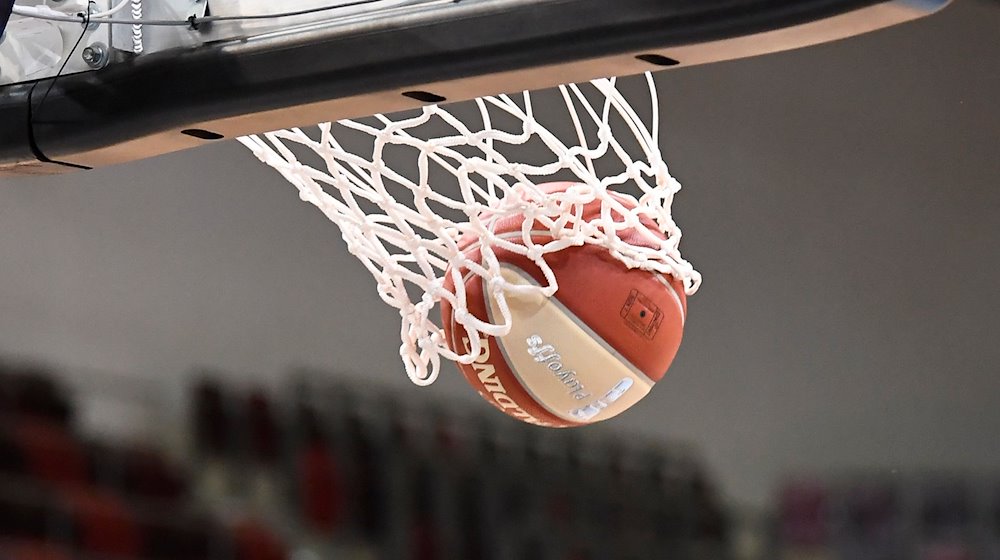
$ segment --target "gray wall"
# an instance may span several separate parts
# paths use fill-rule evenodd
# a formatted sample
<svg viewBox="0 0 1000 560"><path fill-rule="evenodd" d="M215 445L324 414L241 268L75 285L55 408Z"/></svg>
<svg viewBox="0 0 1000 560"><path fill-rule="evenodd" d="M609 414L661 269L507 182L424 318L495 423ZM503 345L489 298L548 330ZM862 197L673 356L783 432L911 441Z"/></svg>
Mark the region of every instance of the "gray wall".
<svg viewBox="0 0 1000 560"><path fill-rule="evenodd" d="M675 209L686 235L683 249L705 274L705 287L691 302L685 345L669 376L645 402L615 423L618 428L696 440L733 497L760 503L776 476L787 470L871 465L892 468L999 466L1000 322L998 214L1000 203L1000 10L983 2L964 0L931 20L840 43L751 60L661 74L667 129L664 139L673 170L687 186ZM276 176L231 142L205 149L88 173L46 178L4 179L0 194L0 352L48 357L56 362L162 379L176 376L201 363L271 379L291 363L305 363L370 376L410 391L397 358L398 316L380 302L366 272L347 254L335 228ZM427 392L477 399L453 372Z"/></svg>

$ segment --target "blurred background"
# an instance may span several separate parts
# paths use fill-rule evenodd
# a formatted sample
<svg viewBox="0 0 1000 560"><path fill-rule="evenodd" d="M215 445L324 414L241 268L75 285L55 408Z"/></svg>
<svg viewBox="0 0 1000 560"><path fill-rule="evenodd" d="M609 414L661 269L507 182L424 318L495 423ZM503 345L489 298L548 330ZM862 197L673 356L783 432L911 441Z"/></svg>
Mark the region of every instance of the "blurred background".
<svg viewBox="0 0 1000 560"><path fill-rule="evenodd" d="M528 428L493 412L453 370L428 389L409 385L398 357L398 315L382 303L368 274L347 252L336 228L273 172L232 142L118 167L57 177L5 178L0 185L0 559L11 560L80 558L207 559L391 558L410 559L775 558L968 560L1000 558L1000 233L1000 9L988 1L960 0L936 17L874 34L804 50L660 74L665 153L685 187L675 204L685 255L704 273L705 287L689 301L690 316L679 358L653 393L630 412L603 425L565 433Z"/></svg>

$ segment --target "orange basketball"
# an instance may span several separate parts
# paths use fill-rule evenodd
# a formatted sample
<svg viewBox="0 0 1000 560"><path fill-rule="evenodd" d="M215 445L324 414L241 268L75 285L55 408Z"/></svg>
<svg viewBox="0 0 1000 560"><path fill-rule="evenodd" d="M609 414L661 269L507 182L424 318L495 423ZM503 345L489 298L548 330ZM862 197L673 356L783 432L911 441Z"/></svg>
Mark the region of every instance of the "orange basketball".
<svg viewBox="0 0 1000 560"><path fill-rule="evenodd" d="M483 350L472 365L459 364L460 371L487 401L507 414L525 422L550 427L573 427L605 420L623 412L643 398L664 375L679 349L686 315L686 296L681 282L671 276L627 267L599 245L582 245L544 256L560 286L553 298L506 297L512 316L512 330L504 337L483 336ZM542 272L529 258L494 246L506 282L547 285ZM469 312L481 320L501 321L498 304L484 290L481 276L464 273ZM450 303L442 301L443 326L449 346L458 353L468 353L471 344L464 327L454 322ZM510 240L520 240L523 217L497 221L494 234L510 233ZM481 258L478 239L467 239L461 244L466 256L474 262ZM618 236L631 243L648 246L637 232L623 231ZM601 209L599 200L584 207L584 218L596 217ZM555 183L541 187L550 192L568 188L571 183ZM445 278L445 288L454 292L450 271ZM642 223L662 238L652 221ZM538 234L537 243L550 239L547 233Z"/></svg>

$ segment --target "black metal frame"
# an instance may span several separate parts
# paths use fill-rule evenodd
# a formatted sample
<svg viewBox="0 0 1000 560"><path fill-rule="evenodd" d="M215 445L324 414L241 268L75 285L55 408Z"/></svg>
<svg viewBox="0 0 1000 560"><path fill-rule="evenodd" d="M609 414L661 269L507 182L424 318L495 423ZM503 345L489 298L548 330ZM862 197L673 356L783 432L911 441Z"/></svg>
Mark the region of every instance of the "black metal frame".
<svg viewBox="0 0 1000 560"><path fill-rule="evenodd" d="M113 64L102 70L0 88L0 170L20 162L39 161L79 167L72 155L207 121L329 99L390 91L403 92L418 85L629 52L660 51L664 49L750 35L821 20L887 2L868 0L545 0L489 10L488 2L464 13L456 7L448 19L409 17L383 20L349 28L339 27L156 53ZM651 63L670 64L669 58L652 58Z"/></svg>
<svg viewBox="0 0 1000 560"><path fill-rule="evenodd" d="M0 0L0 37L2 37L7 24L11 15L15 1L16 0Z"/></svg>

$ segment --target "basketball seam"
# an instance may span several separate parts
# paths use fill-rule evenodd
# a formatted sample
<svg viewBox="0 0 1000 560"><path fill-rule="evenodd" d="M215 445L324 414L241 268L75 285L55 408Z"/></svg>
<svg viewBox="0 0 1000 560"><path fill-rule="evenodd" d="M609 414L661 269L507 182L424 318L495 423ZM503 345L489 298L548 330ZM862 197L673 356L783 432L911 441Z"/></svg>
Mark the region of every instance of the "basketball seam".
<svg viewBox="0 0 1000 560"><path fill-rule="evenodd" d="M571 422L577 425L586 425L578 420L568 419L552 408L549 404L539 397L534 390L526 384L525 380L515 368L504 343L501 337L491 337L496 340L497 345L508 368L520 386L537 406L559 421L562 422ZM484 300L484 307L486 311L488 320L492 323L494 320L492 306L486 298L489 297L485 290L481 290ZM470 272L463 278L463 282L467 284L474 274ZM454 315L452 315L452 323L454 326Z"/></svg>
<svg viewBox="0 0 1000 560"><path fill-rule="evenodd" d="M656 383L644 372L624 356L601 336L584 323L556 297L551 298L560 309L570 317L572 321L583 329L589 335L599 342L602 347L625 364L627 368L652 385ZM683 327L686 321L686 314L683 305L677 292L672 283L667 280L662 273L654 273L656 279L670 289L670 293L676 304L681 318ZM510 263L503 263L503 266L515 268L524 274L533 285L540 286L528 272ZM498 234L497 237L504 239L524 236L519 230ZM481 250L482 241L478 241L471 244L462 251L466 252L475 249ZM529 235L551 235L549 231L531 230ZM485 301L489 320L493 321L491 307ZM474 273L470 272L463 276L463 282L467 283Z"/></svg>
<svg viewBox="0 0 1000 560"><path fill-rule="evenodd" d="M565 419L559 414L552 410L546 403L542 402L534 392L530 388L526 386L523 380L515 370L500 337L488 337L494 338L512 375L513 375L520 386L539 409L548 414L551 418L557 422L563 422L578 426L585 425L577 420L569 420ZM456 342L455 338L457 335L456 323L454 317L454 313L451 313L450 318L452 337L451 343L455 346ZM486 293L482 291L484 298L484 304L489 320L493 322L491 306L485 299ZM463 283L467 284L474 274L470 272L463 277Z"/></svg>
<svg viewBox="0 0 1000 560"><path fill-rule="evenodd" d="M603 337L592 329L558 299L558 297L552 297L547 300L552 303L588 336L592 338L606 351L610 353L613 357L641 379L646 380L651 386L656 384L650 377L616 349ZM529 273L516 265L509 263L504 263L500 266L518 271L520 276L535 285L539 285ZM494 318L490 317L491 323ZM490 307L487 312L491 312Z"/></svg>
<svg viewBox="0 0 1000 560"><path fill-rule="evenodd" d="M681 321L682 329L686 324L686 312L683 304L675 286L666 277L662 272L650 271L654 274L654 278L659 282L670 289L671 295L677 307ZM523 237L523 233L519 231L512 231L499 234L493 234L500 239L508 239L516 237ZM469 245L465 250L476 249L480 250L483 244L481 240ZM550 232L539 230L530 230L529 236L542 235L551 235Z"/></svg>

